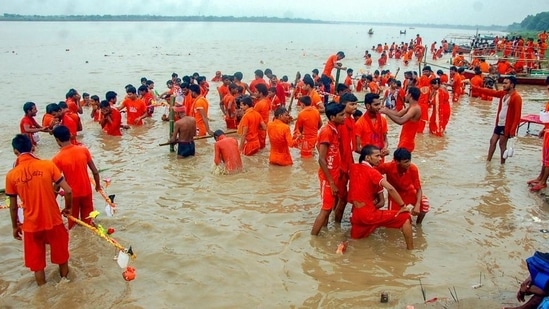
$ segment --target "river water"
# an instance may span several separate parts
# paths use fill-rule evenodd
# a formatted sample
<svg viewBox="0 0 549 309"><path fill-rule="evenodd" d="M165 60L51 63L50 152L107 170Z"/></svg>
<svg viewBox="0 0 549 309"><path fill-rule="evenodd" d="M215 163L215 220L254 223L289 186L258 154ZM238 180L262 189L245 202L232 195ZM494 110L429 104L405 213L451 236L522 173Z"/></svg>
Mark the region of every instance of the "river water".
<svg viewBox="0 0 549 309"><path fill-rule="evenodd" d="M548 239L538 230L547 228L548 208L542 195L530 193L525 182L539 173L542 140L526 134L525 126L521 128L515 146L515 155L502 167L497 154L491 163L484 162L492 130L497 105L464 97L454 107L445 138L418 135L413 161L421 171L424 193L430 198L431 210L421 227L414 228L415 251L406 251L400 231L380 229L368 238L351 242L343 255L335 254L338 243L349 238L348 212L342 226L331 225L316 238L309 235L320 205L316 160L302 160L295 149L292 167L269 166L267 149L250 158L243 158L246 172L235 175L212 174L213 139L197 140L197 156L183 161L158 144L167 140L168 124L160 120L161 109L143 127L127 130L122 138L107 137L84 113L84 130L79 139L89 148L98 167L106 170L101 177L113 179L106 191L116 195L119 213L114 217L99 216L99 224L116 228L115 238L124 245L131 245L138 258L131 263L137 270L137 280L127 283L122 279L121 270L112 259L115 252L107 243L80 226L71 231L70 282L59 281L56 265L47 264L48 285L37 289L31 272L22 265L22 244L12 238L9 211L0 209L0 257L0 307L83 308L403 308L406 304L422 302L420 279L428 297L450 298L448 288L454 286L460 298L486 298L503 302L513 302L517 281L527 275L524 259L537 250L545 251ZM293 79L297 70L304 74L315 68L322 69L325 58L341 49L348 55L342 63L360 73L375 70L363 66L364 51L377 43L407 42L419 32L427 45L452 33L472 33L466 30L415 28L400 36L398 27L374 27L375 35L367 36L368 25L216 23L145 23L111 22L97 23L1 23L0 72L4 73L0 88L4 96L0 135L0 176L5 175L15 160L9 143L17 131L24 101L37 102L39 121L48 103L62 100L69 87L103 97L107 90L117 91L121 100L126 83L138 84L142 75L155 81L159 93L173 71L181 76L198 72L210 78L217 69L224 73L243 72L245 81L251 81L255 69L271 68L275 74ZM544 87L518 86L523 99L523 115L542 110L547 93ZM210 102L211 127L225 129L219 110L215 83L211 83ZM48 159L59 150L53 139L44 133L36 155ZM418 70L415 60L407 67L390 58L388 67L393 71ZM400 127L389 121L390 146L396 145ZM378 304L381 291L389 292L389 304ZM96 207L103 210L104 204L98 194L95 198ZM481 276L483 288L472 289ZM437 62L447 67L448 57ZM541 126L531 125L531 131L538 132Z"/></svg>

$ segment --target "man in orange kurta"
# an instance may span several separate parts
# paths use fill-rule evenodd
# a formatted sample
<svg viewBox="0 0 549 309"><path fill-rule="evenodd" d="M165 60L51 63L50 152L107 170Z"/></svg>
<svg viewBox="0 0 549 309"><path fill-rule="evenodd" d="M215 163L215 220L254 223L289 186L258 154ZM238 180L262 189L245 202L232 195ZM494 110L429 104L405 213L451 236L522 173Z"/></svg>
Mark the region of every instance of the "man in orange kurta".
<svg viewBox="0 0 549 309"><path fill-rule="evenodd" d="M270 101L268 98L268 91L267 87L263 84L257 84L255 87L256 91L254 94L257 99L257 101L254 106L254 110L258 112L262 116L263 121L266 125L269 123L270 113L271 108ZM267 134L265 130L260 130L259 135L260 149L265 148L266 142L266 138Z"/></svg>
<svg viewBox="0 0 549 309"><path fill-rule="evenodd" d="M330 94L330 89L332 82L334 79L332 76L332 70L335 68L339 70L343 70L347 69L340 64L339 61L346 57L343 51L340 51L335 54L330 56L326 61L320 80L324 86L324 91ZM328 98L329 97L325 96L324 104L328 103Z"/></svg>
<svg viewBox="0 0 549 309"><path fill-rule="evenodd" d="M245 96L241 98L241 108L244 113L238 125L238 133L241 137L240 138L239 149L244 155L249 156L256 154L260 150L259 133L260 130L266 130L266 125L259 113L253 109L253 99L249 96Z"/></svg>
<svg viewBox="0 0 549 309"><path fill-rule="evenodd" d="M380 149L382 158L388 154L389 155L387 134L388 130L387 121L379 112L382 106L382 103L378 94L369 93L365 95L364 103L365 105L366 111L355 124L355 135L356 141L355 143L356 147L355 152L360 153L361 149L367 145L374 145Z"/></svg>
<svg viewBox="0 0 549 309"><path fill-rule="evenodd" d="M421 119L418 125L417 129L417 133L423 133L425 126L428 121L429 101L429 94L430 90L431 82L435 77L432 71L430 66L425 66L422 70L422 74L419 78L417 86L420 90L421 93L419 98L418 103L421 109Z"/></svg>
<svg viewBox="0 0 549 309"><path fill-rule="evenodd" d="M298 99L304 107L299 113L294 128L294 137L297 141L297 146L300 150L301 156L303 158L309 158L313 157L313 150L317 141L318 130L322 127L322 122L320 112L315 108L311 106L311 100L309 96L303 96Z"/></svg>
<svg viewBox="0 0 549 309"><path fill-rule="evenodd" d="M452 79L451 83L452 89L452 102L456 103L457 101L458 103L459 99L463 92L463 86L462 79L456 67L452 66L451 68L450 66L450 78Z"/></svg>
<svg viewBox="0 0 549 309"><path fill-rule="evenodd" d="M431 134L438 136L444 136L445 130L450 118L451 110L449 98L449 95L445 87L441 87L440 79L436 78L431 81L432 88L430 93L429 102L430 106L432 106L432 111L429 123L429 130Z"/></svg>
<svg viewBox="0 0 549 309"><path fill-rule="evenodd" d="M213 135L213 131L210 129L208 115L209 104L206 98L200 95L200 86L195 84L189 86L190 91L193 98L194 99L192 107L191 115L195 118L196 122L197 132L197 136L205 136L206 134Z"/></svg>
<svg viewBox="0 0 549 309"><path fill-rule="evenodd" d="M147 111L146 103L137 97L137 92L135 87L131 86L126 89L127 95L118 108L118 110L126 109L127 119L127 125L142 125L144 119L148 116Z"/></svg>
<svg viewBox="0 0 549 309"><path fill-rule="evenodd" d="M285 107L280 107L275 110L274 117L275 117L274 121L269 123L267 127L267 133L269 137L270 145L269 163L275 165L285 166L294 164L290 153L290 148L294 142L288 124L290 121L290 115Z"/></svg>

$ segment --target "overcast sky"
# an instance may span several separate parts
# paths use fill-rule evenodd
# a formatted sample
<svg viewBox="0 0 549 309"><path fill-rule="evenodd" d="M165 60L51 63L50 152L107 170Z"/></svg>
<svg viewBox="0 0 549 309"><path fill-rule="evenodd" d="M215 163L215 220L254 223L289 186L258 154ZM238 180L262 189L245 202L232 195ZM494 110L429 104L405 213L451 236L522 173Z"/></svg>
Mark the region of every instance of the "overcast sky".
<svg viewBox="0 0 549 309"><path fill-rule="evenodd" d="M387 22L474 25L507 25L521 21L528 15L532 15L549 10L549 0L456 0L393 0L383 1L361 0L197 0L1 0L0 13L10 13L28 15L68 15L109 14L113 15L138 14L180 16L199 15L230 16L264 16L317 19L331 21Z"/></svg>

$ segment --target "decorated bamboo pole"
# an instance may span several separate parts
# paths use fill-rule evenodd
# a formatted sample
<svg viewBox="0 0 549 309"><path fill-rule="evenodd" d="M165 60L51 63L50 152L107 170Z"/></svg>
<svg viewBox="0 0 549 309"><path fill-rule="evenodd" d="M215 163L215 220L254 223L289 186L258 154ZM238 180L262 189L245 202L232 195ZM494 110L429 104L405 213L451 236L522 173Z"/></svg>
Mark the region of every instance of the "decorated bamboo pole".
<svg viewBox="0 0 549 309"><path fill-rule="evenodd" d="M174 129L174 116L175 96L172 96L170 100L170 104L169 119L169 126L170 128L169 135L168 139L171 139L172 135L173 137ZM170 144L170 152L175 152L174 144Z"/></svg>

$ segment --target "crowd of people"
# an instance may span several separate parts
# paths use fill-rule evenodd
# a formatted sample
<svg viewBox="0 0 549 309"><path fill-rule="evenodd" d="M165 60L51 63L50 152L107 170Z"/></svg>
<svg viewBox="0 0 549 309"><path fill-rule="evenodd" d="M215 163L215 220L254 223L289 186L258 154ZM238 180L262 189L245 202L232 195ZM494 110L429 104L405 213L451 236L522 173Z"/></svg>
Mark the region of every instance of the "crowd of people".
<svg viewBox="0 0 549 309"><path fill-rule="evenodd" d="M254 71L254 78L249 84L245 83L241 71L230 75L217 72L210 82L215 83L220 110L227 129L215 129L210 126L209 110L213 107L207 98L211 87L206 78L197 73L180 78L175 72L166 83L167 90L159 94L155 89L153 81L143 78L139 87L127 84L125 98L118 104L118 94L108 90L103 101L97 95L81 94L73 88L67 92L65 101L48 104L40 125L36 120L37 105L29 101L23 105L24 116L20 123L20 132L11 143L17 158L16 164L6 177L6 193L10 198L13 234L17 240L25 233L25 265L34 271L38 285L44 283L45 244L50 243L53 263L59 264L61 276L67 276L68 238L55 198L59 187L65 191L65 207L62 213L89 222L88 214L93 208L88 170L92 172L96 190L101 190L98 172L88 150L77 140L85 110L107 135L121 136L124 129L140 125L159 110L163 110L162 120L174 120L174 131L167 143L177 145L177 158L195 156L195 139L205 137L214 137L214 163L223 167L227 173L237 173L243 170L242 156L254 156L263 149L269 148L269 164L283 166L294 164L290 148L297 148L302 159L317 157L321 205L319 213L312 225L311 234L318 235L327 225L333 211L335 223L341 223L344 218L346 206L351 203L350 238L357 239L366 237L380 227L401 229L407 249L413 249L413 223L421 225L429 209L429 202L423 191L417 166L412 163L416 135L428 131L433 138L443 138L450 118L452 104L457 104L465 92L465 85L470 85L471 96L489 100L496 96L499 100L494 129L489 145L487 160L491 160L499 144L500 163L504 164L508 155L507 144L516 134L521 115L522 99L516 89L516 78L511 76L505 79L501 90L490 89L477 79L465 79L457 66L452 66L447 74L441 70L433 72L430 66L423 66L420 75L413 71L405 71L402 82L389 70L376 71L354 80L352 70L341 65L346 53L339 51L326 59L322 73L316 69L302 76L298 73L292 84L285 75L280 80L270 69ZM38 132L50 132L62 150L51 160L40 160L32 153L39 141ZM547 159L538 178L529 182L532 191L538 191L545 187L549 172ZM401 127L398 143L389 146L387 118ZM413 45L387 49L392 53L402 49L412 50L420 60L424 51L419 34ZM25 221L21 224L17 213L18 197L25 202ZM334 70L347 72L340 83L333 75ZM290 114L295 101L297 112L296 118ZM41 191L40 202L36 199L35 190ZM239 139L228 136L230 131L239 135ZM476 68L482 81L481 69ZM543 143L545 151L549 143Z"/></svg>

